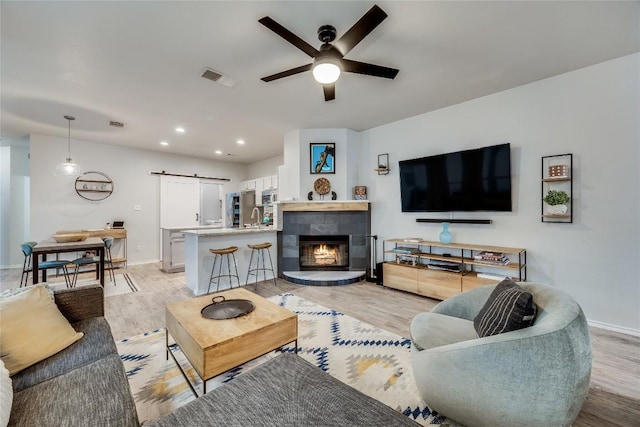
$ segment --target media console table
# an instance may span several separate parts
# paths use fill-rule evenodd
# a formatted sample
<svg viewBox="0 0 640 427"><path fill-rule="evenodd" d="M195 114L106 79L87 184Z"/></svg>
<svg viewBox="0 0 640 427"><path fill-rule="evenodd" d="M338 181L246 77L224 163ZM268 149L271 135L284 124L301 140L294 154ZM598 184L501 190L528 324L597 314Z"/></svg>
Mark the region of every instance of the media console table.
<svg viewBox="0 0 640 427"><path fill-rule="evenodd" d="M415 239L400 239L383 240L384 263L383 268L383 285L389 287L437 299L442 300L471 289L501 281L505 277L510 277L517 281L526 281L526 250L521 248L454 243L444 244L440 242ZM491 259L491 254L495 255L496 261L491 261L478 259L482 254ZM502 263L497 259L509 259L507 264Z"/></svg>

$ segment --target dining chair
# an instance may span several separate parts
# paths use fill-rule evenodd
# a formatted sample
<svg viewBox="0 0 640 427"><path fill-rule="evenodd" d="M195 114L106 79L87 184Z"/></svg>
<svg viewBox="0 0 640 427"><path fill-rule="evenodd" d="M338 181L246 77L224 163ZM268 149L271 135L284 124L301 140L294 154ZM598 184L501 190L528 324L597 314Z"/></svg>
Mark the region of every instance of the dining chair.
<svg viewBox="0 0 640 427"><path fill-rule="evenodd" d="M32 257L33 255L33 248L38 242L29 241L21 244L21 249L25 257L23 265L20 287L28 285L28 280L29 272L33 271ZM67 265L71 262L67 260L53 260L49 261L38 262L38 266L39 270L54 269L62 269L63 273L64 273L65 283L67 287L71 287L71 284L68 272Z"/></svg>
<svg viewBox="0 0 640 427"><path fill-rule="evenodd" d="M77 283L77 277L81 266L91 264L96 264L96 269L100 261L100 258L96 256L92 256L88 257L85 256L72 260L71 263L75 265L73 277L71 281L71 287L75 287ZM114 269L112 261L111 251L111 247L113 242L113 237L108 236L102 238L105 245L105 262L109 264L109 276L115 287L117 285L115 277Z"/></svg>

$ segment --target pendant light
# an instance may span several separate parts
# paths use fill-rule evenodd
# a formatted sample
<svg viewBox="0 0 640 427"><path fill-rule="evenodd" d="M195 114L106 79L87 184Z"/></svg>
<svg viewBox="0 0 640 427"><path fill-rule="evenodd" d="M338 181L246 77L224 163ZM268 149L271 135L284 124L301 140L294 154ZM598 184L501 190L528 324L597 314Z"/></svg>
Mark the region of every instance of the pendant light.
<svg viewBox="0 0 640 427"><path fill-rule="evenodd" d="M78 164L73 163L70 153L70 125L72 120L75 120L75 117L65 115L64 117L68 122L68 156L65 162L60 163L57 165L55 175L58 176L67 176L71 177L80 175L80 169Z"/></svg>

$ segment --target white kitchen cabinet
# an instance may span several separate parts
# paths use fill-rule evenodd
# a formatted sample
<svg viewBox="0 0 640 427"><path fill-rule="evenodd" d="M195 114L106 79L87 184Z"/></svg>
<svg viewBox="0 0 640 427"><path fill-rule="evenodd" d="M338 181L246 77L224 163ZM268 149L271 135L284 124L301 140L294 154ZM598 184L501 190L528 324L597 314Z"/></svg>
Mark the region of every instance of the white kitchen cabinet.
<svg viewBox="0 0 640 427"><path fill-rule="evenodd" d="M255 205L258 206L263 206L262 197L262 192L265 188L264 186L264 182L263 178L260 178L255 180Z"/></svg>

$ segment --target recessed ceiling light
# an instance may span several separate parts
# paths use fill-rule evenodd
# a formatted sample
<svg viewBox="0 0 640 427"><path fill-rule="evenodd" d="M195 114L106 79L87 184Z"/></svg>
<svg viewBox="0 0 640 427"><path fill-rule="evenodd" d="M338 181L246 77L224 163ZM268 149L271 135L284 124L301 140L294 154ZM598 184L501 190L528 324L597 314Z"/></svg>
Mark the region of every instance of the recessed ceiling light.
<svg viewBox="0 0 640 427"><path fill-rule="evenodd" d="M162 141L161 140L160 145L167 146L170 144L166 141Z"/></svg>
<svg viewBox="0 0 640 427"><path fill-rule="evenodd" d="M181 133L185 133L185 129L182 127L176 127L175 130L176 132Z"/></svg>
<svg viewBox="0 0 640 427"><path fill-rule="evenodd" d="M237 139L237 144L242 145L246 144L245 143L245 141L241 139L239 139L238 141Z"/></svg>
<svg viewBox="0 0 640 427"><path fill-rule="evenodd" d="M219 155L223 153L222 152L221 150L215 150L215 154Z"/></svg>

